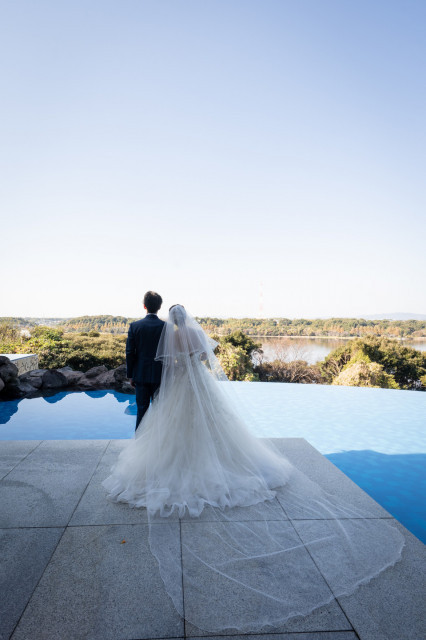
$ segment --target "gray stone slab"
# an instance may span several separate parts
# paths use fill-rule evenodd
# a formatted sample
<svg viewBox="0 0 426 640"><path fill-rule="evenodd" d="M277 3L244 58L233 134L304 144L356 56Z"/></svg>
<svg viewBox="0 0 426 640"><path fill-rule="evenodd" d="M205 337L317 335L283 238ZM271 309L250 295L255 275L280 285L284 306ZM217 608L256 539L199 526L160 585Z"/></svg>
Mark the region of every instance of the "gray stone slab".
<svg viewBox="0 0 426 640"><path fill-rule="evenodd" d="M306 441L302 438L290 438L286 439L270 439L277 447L295 466L301 472L326 492L332 494L335 506L341 505L345 508L353 509L352 516L356 513L363 517L372 517L393 518L390 514L341 471ZM305 519L310 517L320 519L324 518L324 512L316 509L315 501L318 496L316 488L306 483L302 492L300 478L296 475L293 479L291 477L288 485L277 490L277 496L286 513L290 519L298 518ZM288 490L292 490L294 485L299 495L297 501L288 496ZM335 513L339 513L338 509Z"/></svg>
<svg viewBox="0 0 426 640"><path fill-rule="evenodd" d="M147 543L147 525L143 524L145 511L107 501L101 483L127 440L98 441L81 441L44 441L33 450L38 441L8 441L3 460L12 469L0 484L1 516L9 527L54 525L53 529L4 529L0 538L11 551L10 559L1 552L7 568L2 592L11 593L3 604L5 625L0 625L6 638L21 614L38 580L42 576L12 637L22 639L71 640L75 638L129 640L153 638L183 638L183 623L166 593L156 563ZM407 538L402 561L359 589L351 597L334 600L305 617L293 617L283 626L260 636L250 636L252 640L259 638L313 640L417 640L426 638L426 626L422 596L425 592L425 547L401 526L397 525ZM348 478L303 439L281 439L274 441L291 461L318 484L370 515L386 519L391 517ZM212 616L224 602L232 601L233 594L222 588L218 579L210 585L213 599L205 601L186 583L185 601L188 618L199 607L207 607ZM180 524L183 534L194 536L190 544L209 545L209 528L223 525L207 510L200 519L183 518ZM279 494L280 505L274 500L271 515L261 515L280 527L302 527L306 508L287 511L291 521L285 520L285 496ZM224 515L225 527L256 519L254 511L238 510ZM185 622L185 633L192 638L213 636ZM49 563L50 554L74 510L72 525L65 532ZM173 542L179 543L179 522L168 521L168 526L177 527ZM213 555L220 552L220 543L208 549ZM184 561L191 568L184 550ZM2 445L0 441L0 470Z"/></svg>
<svg viewBox="0 0 426 640"><path fill-rule="evenodd" d="M138 508L131 508L128 504L122 503L113 503L107 499L107 492L101 483L111 472L111 468L116 461L120 453L129 441L127 440L111 440L102 457L97 468L78 505L70 521L70 525L82 525L132 523L147 523L147 514L146 509Z"/></svg>
<svg viewBox="0 0 426 640"><path fill-rule="evenodd" d="M402 560L367 584L363 585L351 596L339 598L339 602L359 636L360 640L421 640L426 638L426 547L400 524L395 521L397 528L404 534L406 541L402 554Z"/></svg>
<svg viewBox="0 0 426 640"><path fill-rule="evenodd" d="M64 530L60 528L33 528L31 529L8 529L0 530L0 591L1 595L0 602L0 640L7 640L14 629L49 561Z"/></svg>
<svg viewBox="0 0 426 640"><path fill-rule="evenodd" d="M70 527L66 530L13 635L13 640L79 639L102 640L178 637L183 637L183 622L165 591L156 562L149 549L147 525L122 525ZM176 530L174 553L180 555L179 523L174 523Z"/></svg>
<svg viewBox="0 0 426 640"><path fill-rule="evenodd" d="M379 518L375 519L321 520L294 520L292 523L333 593L338 596L354 589L355 585L372 578L385 568L393 565L399 561L404 543L404 537L396 527L393 520Z"/></svg>
<svg viewBox="0 0 426 640"><path fill-rule="evenodd" d="M258 607L264 604L263 600L259 601L256 595L256 589L266 588L270 578L271 564L264 565L263 558L258 558L250 564L243 562L241 568L234 562L232 580L225 579L221 573L223 567L222 563L226 561L228 545L233 547L241 534L246 535L240 528L245 522L212 523L208 522L193 523L182 521L182 554L184 570L185 631L187 636L203 636L216 635L200 629L195 625L200 624L198 613L203 610L205 618L201 626L214 628L217 616L223 616L225 605L229 612L229 618L232 622L233 612L240 608L243 601L246 610L256 612ZM273 533L291 547L300 547L298 551L298 596L302 605L311 592L320 590L325 601L330 601L307 616L294 616L285 623L265 632L293 632L341 630L353 630L351 626L307 552L300 543L300 539L289 521L270 522L274 528ZM199 587L200 574L203 570L203 563L197 560L198 554L203 558L203 553L208 562L218 567L218 571L208 571L200 578L203 582L202 593ZM252 578L253 589L246 589L240 586L239 581L247 582L247 575L247 571ZM283 579L281 595L285 600L288 586ZM238 635L238 631L225 631L229 635ZM191 580L194 575L198 576L196 583ZM261 537L262 525L258 532Z"/></svg>
<svg viewBox="0 0 426 640"><path fill-rule="evenodd" d="M0 442L0 480L13 469L17 465L41 443L41 441L33 440L16 441L10 440L8 441L4 440Z"/></svg>
<svg viewBox="0 0 426 640"><path fill-rule="evenodd" d="M0 500L2 507L0 514L0 527L39 526L63 526L67 524L100 459L109 441L96 440L92 441L88 440L70 441L44 441L5 477L0 483Z"/></svg>
<svg viewBox="0 0 426 640"><path fill-rule="evenodd" d="M350 635L343 635L342 638L349 638L352 640L353 628L336 600L326 606L320 607L307 616L296 616L289 619L286 623L279 626L274 629L270 629L259 637L264 639L268 638L275 640L279 635L283 633L286 639L293 636L299 640L306 633L309 638L319 638L328 637L327 632L334 634L343 633ZM215 637L215 633L210 633L199 629L192 624L186 621L185 624L185 632L187 637L195 638L198 637ZM230 638L241 637L238 631L226 631ZM251 634L243 637L252 639L257 636ZM329 636L334 640L334 636Z"/></svg>

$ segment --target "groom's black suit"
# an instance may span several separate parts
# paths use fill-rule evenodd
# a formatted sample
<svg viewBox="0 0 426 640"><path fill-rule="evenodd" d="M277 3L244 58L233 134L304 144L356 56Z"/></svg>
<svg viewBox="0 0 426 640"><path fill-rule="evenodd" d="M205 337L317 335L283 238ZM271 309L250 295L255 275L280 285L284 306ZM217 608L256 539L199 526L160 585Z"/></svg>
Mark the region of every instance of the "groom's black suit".
<svg viewBox="0 0 426 640"><path fill-rule="evenodd" d="M126 355L127 377L132 378L135 385L137 410L136 430L154 395L160 385L162 368L162 363L154 360L162 330L165 323L155 314L150 313L144 318L130 324L126 345Z"/></svg>

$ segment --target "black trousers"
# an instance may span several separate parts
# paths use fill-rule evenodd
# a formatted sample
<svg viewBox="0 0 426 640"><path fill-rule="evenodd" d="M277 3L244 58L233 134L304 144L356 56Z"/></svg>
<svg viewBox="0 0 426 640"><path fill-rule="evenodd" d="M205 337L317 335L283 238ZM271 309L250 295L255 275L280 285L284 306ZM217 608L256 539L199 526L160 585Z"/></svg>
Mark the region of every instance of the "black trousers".
<svg viewBox="0 0 426 640"><path fill-rule="evenodd" d="M137 410L137 415L135 431L138 427L144 415L148 409L155 393L159 387L161 383L135 383L136 398Z"/></svg>

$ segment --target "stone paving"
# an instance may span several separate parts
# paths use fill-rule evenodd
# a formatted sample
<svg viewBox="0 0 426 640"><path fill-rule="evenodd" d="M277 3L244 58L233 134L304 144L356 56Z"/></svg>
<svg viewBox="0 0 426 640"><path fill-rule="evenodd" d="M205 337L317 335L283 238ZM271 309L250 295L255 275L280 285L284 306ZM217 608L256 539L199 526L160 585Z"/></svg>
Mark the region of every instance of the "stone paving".
<svg viewBox="0 0 426 640"><path fill-rule="evenodd" d="M149 549L146 511L107 501L101 483L127 440L45 440L41 441L0 441L0 540L1 558L0 639L27 640L122 640L199 638L209 635L180 618L165 591L156 562ZM426 636L425 597L426 554L424 545L398 523L406 538L402 560L348 597L338 598L306 617L293 618L285 625L265 634L249 636L254 640L357 640L424 640ZM273 440L293 463L325 489L346 498L350 504L373 509L379 518L393 518L302 438ZM187 523L176 521L176 545ZM187 606L197 606L195 600Z"/></svg>

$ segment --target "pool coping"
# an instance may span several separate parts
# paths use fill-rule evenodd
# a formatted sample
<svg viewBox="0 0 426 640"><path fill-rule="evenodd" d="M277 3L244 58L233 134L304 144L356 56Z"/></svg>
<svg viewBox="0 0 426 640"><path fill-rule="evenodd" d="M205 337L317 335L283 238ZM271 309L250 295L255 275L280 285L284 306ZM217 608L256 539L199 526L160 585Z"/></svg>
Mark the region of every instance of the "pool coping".
<svg viewBox="0 0 426 640"><path fill-rule="evenodd" d="M0 639L77 638L135 640L157 638L196 638L208 635L181 619L171 604L159 576L158 568L150 553L141 553L141 544L146 539L147 521L145 511L107 502L101 483L127 440L10 440L0 442L0 489L1 493L0 534L3 551L1 580L3 597L0 604ZM375 511L375 517L391 520L406 537L401 561L348 597L338 598L304 618L293 618L273 633L257 634L254 638L269 636L289 640L418 640L426 635L426 620L423 603L426 548L421 542L303 438L277 438L272 440L299 469L325 489L342 497L359 507ZM73 577L64 583L64 575Z"/></svg>

